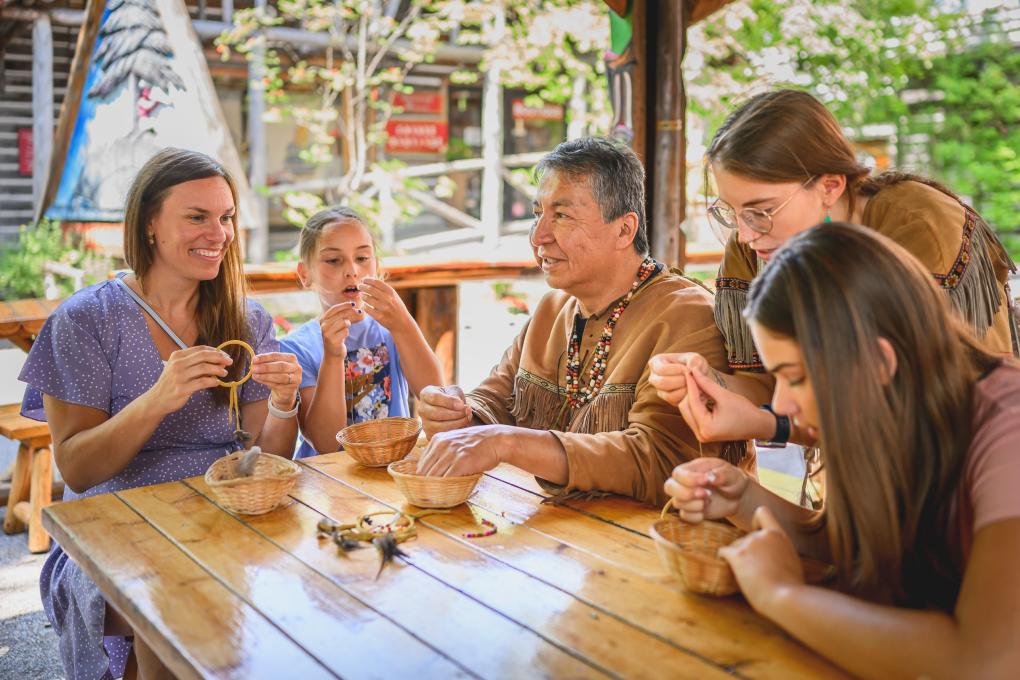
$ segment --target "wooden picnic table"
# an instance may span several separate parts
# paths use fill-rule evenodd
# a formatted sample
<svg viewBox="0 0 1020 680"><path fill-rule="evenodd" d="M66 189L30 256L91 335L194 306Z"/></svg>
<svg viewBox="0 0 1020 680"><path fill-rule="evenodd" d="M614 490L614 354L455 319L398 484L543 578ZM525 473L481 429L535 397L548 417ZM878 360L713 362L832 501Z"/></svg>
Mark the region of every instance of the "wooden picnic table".
<svg viewBox="0 0 1020 680"><path fill-rule="evenodd" d="M407 555L386 566L378 577L379 556L371 546L340 555L334 543L317 537L316 526L322 517L351 522L361 513L403 506L403 499L384 469L365 469L338 453L302 460L303 472L287 504L268 514L254 517L233 516L215 504L201 477L58 504L45 510L45 527L100 587L107 599L180 678L371 677L375 678L532 677L760 678L843 677L838 670L753 612L740 597L717 599L682 593L666 576L647 531L657 512L618 496L561 505L546 502L533 477L505 465L484 476L469 504L419 520L418 538L400 545ZM499 532L486 538L466 539L482 517L496 523Z"/></svg>

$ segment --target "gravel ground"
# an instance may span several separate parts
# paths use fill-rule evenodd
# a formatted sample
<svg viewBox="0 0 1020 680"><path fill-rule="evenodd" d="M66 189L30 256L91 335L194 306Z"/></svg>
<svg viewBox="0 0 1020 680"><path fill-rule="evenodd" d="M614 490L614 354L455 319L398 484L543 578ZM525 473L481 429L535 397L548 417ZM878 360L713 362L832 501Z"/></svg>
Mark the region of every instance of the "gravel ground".
<svg viewBox="0 0 1020 680"><path fill-rule="evenodd" d="M65 677L58 653L57 639L42 609L37 580L46 554L34 555L28 552L25 533L10 535L0 534L0 678L21 678L35 680L51 680ZM0 519L5 514L6 510L0 509Z"/></svg>

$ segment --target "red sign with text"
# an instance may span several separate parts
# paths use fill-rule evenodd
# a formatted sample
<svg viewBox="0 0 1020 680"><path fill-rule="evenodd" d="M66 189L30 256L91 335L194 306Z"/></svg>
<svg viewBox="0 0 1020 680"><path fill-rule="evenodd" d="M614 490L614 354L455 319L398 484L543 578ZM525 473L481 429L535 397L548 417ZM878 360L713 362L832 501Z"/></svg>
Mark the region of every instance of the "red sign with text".
<svg viewBox="0 0 1020 680"><path fill-rule="evenodd" d="M387 124L387 134L386 151L392 153L438 153L445 150L448 140L448 126L446 122L440 121L419 121L391 120Z"/></svg>
<svg viewBox="0 0 1020 680"><path fill-rule="evenodd" d="M527 106L523 99L514 99L512 102L512 117L516 120L541 120L545 121L549 120L554 121L563 120L564 116L564 110L563 106L556 104L544 104L539 107Z"/></svg>
<svg viewBox="0 0 1020 680"><path fill-rule="evenodd" d="M395 93L393 96L393 106L401 108L403 114L441 114L443 110L441 93L436 92L415 92L411 93Z"/></svg>
<svg viewBox="0 0 1020 680"><path fill-rule="evenodd" d="M18 150L18 160L19 174L22 176L31 176L33 172L33 149L32 128L20 128L17 130Z"/></svg>

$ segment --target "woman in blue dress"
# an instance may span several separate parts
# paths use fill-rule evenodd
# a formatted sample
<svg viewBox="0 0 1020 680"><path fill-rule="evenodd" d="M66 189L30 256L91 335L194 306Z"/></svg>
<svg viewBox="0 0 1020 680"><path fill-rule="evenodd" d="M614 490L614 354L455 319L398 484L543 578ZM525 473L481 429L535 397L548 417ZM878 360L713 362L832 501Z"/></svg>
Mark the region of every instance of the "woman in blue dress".
<svg viewBox="0 0 1020 680"><path fill-rule="evenodd" d="M228 390L218 383L241 378L249 362L247 351L236 346L214 349L225 340L244 340L255 349L251 379L239 389L241 426L261 449L290 457L294 448L301 368L292 354L279 353L271 318L263 308L245 298L241 251L235 236L237 197L233 181L219 163L198 152L165 149L144 165L127 196L124 232L125 258L134 272L78 291L54 312L39 334L19 378L28 384L22 414L49 422L56 463L65 482L65 500L201 475L214 460L240 447L242 438L228 414ZM164 669L143 643L112 608L108 607L96 586L57 544L45 562L40 579L42 602L57 635L66 674L71 680L158 675Z"/></svg>

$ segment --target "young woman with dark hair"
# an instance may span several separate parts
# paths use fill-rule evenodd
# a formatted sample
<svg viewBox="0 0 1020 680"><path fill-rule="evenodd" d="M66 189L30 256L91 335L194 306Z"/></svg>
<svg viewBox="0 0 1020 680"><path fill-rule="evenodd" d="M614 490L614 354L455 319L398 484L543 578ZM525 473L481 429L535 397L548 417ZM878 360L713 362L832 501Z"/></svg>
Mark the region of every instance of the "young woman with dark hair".
<svg viewBox="0 0 1020 680"><path fill-rule="evenodd" d="M731 565L750 604L799 639L856 675L871 677L1010 677L1020 665L1020 591L1012 580L1020 567L1020 373L1017 361L990 353L952 309L925 266L893 241L864 227L837 223L820 225L791 239L751 286L744 314L766 370L777 380L771 407L817 438L827 473L825 506L816 513L771 494L741 470L719 459L703 458L678 466L664 486L685 521L726 518L751 533L719 552ZM741 414L725 401L711 404L723 389L698 371L689 372L687 405L695 422L727 429ZM837 591L806 585L797 552L830 562L836 566Z"/></svg>

